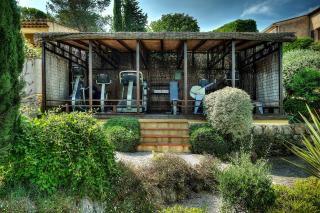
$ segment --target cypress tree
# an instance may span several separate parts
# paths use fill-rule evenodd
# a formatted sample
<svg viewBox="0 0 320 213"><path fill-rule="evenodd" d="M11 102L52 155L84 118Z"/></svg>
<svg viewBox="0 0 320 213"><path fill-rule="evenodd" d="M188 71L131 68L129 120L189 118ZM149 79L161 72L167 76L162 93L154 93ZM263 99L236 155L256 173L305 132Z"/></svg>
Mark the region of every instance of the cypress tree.
<svg viewBox="0 0 320 213"><path fill-rule="evenodd" d="M24 58L22 37L20 31L20 12L15 0L1 0L0 3L0 152L1 160L5 157L10 144L14 140L15 134L15 129L17 125L19 110L20 96L20 92L22 88L22 84L19 79L23 64Z"/></svg>
<svg viewBox="0 0 320 213"><path fill-rule="evenodd" d="M144 14L142 10L139 6L139 3L135 0L124 0L123 9L123 29L124 31L133 32L137 32L146 31L147 19L147 15L145 12Z"/></svg>
<svg viewBox="0 0 320 213"><path fill-rule="evenodd" d="M116 32L123 31L122 20L122 13L121 9L122 5L120 4L122 4L121 0L114 0L113 17L113 31Z"/></svg>

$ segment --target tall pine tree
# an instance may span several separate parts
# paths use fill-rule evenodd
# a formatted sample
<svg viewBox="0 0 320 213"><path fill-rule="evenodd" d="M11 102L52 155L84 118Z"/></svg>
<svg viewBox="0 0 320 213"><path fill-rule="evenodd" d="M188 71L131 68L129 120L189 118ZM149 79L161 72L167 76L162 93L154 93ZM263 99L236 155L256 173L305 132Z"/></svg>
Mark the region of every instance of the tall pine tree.
<svg viewBox="0 0 320 213"><path fill-rule="evenodd" d="M122 1L120 0L114 0L113 17L113 25L112 27L114 32L116 32L123 31L122 20Z"/></svg>
<svg viewBox="0 0 320 213"><path fill-rule="evenodd" d="M132 32L137 32L146 31L147 19L147 14L143 12L138 3L137 0L124 0L123 5L123 31Z"/></svg>
<svg viewBox="0 0 320 213"><path fill-rule="evenodd" d="M19 79L23 64L24 58L22 37L20 31L20 13L15 0L0 0L0 46L1 44L0 53L0 148L1 152L0 154L1 158L6 156L7 150L11 142L13 142L18 119L20 98L20 92L22 88L22 84Z"/></svg>

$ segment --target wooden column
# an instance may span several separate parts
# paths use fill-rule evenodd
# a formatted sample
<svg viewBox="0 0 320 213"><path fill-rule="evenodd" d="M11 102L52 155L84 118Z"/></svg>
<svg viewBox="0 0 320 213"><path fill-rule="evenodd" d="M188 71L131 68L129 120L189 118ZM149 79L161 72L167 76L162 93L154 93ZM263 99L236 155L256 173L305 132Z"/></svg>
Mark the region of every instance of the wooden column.
<svg viewBox="0 0 320 213"><path fill-rule="evenodd" d="M232 80L232 87L235 87L235 81L236 65L236 61L235 46L235 41L232 41L232 51L231 49L232 53L232 76L231 74Z"/></svg>
<svg viewBox="0 0 320 213"><path fill-rule="evenodd" d="M92 45L92 41L89 41L89 59L88 64L89 62L88 66L89 68L88 72L89 72L88 78L89 84L89 106L90 110L92 110L93 100L92 102L93 96L92 92L93 90L93 73L92 75L93 67L93 63L92 48L93 50Z"/></svg>
<svg viewBox="0 0 320 213"><path fill-rule="evenodd" d="M282 43L279 43L278 58L279 74L279 78L278 76L279 80L279 109L280 107L279 112L280 114L284 114L283 103L283 81L282 64Z"/></svg>
<svg viewBox="0 0 320 213"><path fill-rule="evenodd" d="M137 83L136 84L136 93L137 107L137 111L139 114L140 108L139 110L140 106L140 42L141 41L137 40L136 49L136 69L137 73L136 78Z"/></svg>
<svg viewBox="0 0 320 213"><path fill-rule="evenodd" d="M184 113L187 114L188 110L188 72L187 67L188 63L187 54L187 41L184 41L184 50L183 48L184 54L184 104L185 108Z"/></svg>
<svg viewBox="0 0 320 213"><path fill-rule="evenodd" d="M44 112L46 111L46 42L44 41L42 41L42 96L41 111Z"/></svg>

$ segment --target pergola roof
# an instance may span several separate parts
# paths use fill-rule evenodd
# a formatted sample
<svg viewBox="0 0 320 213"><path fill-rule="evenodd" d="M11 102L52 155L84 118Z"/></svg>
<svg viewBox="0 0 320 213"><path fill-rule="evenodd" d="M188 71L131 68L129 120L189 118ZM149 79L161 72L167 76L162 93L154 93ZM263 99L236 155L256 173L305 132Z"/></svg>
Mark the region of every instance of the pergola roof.
<svg viewBox="0 0 320 213"><path fill-rule="evenodd" d="M49 33L36 33L36 40L41 41L55 41L79 47L86 50L88 47L89 40L94 40L107 47L118 50L120 52L130 52L134 51L138 40L140 41L144 48L149 51L171 51L179 49L184 41L187 41L188 51L200 52L207 51L228 41L236 40L236 48L239 50L266 42L287 42L292 41L296 38L294 33L263 33L241 32L232 32L228 33L214 32L125 32L103 33L92 32L72 33L55 33L53 32Z"/></svg>

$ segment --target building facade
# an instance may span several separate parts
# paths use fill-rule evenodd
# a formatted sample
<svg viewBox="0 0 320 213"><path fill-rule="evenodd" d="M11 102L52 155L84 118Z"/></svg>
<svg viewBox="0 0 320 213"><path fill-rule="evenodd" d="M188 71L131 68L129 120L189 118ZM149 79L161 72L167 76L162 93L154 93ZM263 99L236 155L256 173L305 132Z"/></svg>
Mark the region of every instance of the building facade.
<svg viewBox="0 0 320 213"><path fill-rule="evenodd" d="M288 19L273 23L273 24L266 28L263 32L269 33L288 32L293 32L295 33L297 37L310 37L314 39L316 41L320 41L320 7L318 7L318 8L304 15Z"/></svg>

